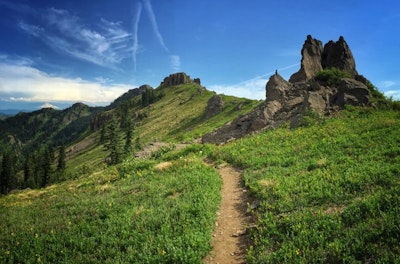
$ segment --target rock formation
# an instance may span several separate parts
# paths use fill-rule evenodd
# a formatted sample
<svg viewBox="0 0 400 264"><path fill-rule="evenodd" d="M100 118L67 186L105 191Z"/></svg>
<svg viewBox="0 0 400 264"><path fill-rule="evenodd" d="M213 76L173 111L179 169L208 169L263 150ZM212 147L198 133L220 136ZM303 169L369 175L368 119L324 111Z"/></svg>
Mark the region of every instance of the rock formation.
<svg viewBox="0 0 400 264"><path fill-rule="evenodd" d="M193 81L190 77L190 76L183 72L178 72L180 73L175 73L170 75L163 80L160 85L160 87L166 87L180 85L190 83L196 83L200 85L201 82L199 78L195 78Z"/></svg>
<svg viewBox="0 0 400 264"><path fill-rule="evenodd" d="M354 58L350 49L348 45L341 35L337 42L332 41L332 40L325 44L323 52L321 64L324 69L330 68L334 67L345 71L350 73L353 79L357 74L355 62Z"/></svg>
<svg viewBox="0 0 400 264"><path fill-rule="evenodd" d="M224 106L224 102L221 96L217 94L216 94L210 98L207 103L206 109L205 110L204 119L208 119L215 115L219 113L223 110Z"/></svg>
<svg viewBox="0 0 400 264"><path fill-rule="evenodd" d="M247 134L277 127L287 122L292 128L300 125L303 118L310 110L320 115L328 114L341 108L346 104L366 106L371 105L370 101L371 95L369 90L356 73L354 59L349 48L342 36L337 43L332 41L327 44L322 53L322 43L318 40L314 39L308 35L302 50L303 57L301 61L301 69L296 73L292 75L289 82L287 81L277 72L270 78L266 85L266 100L250 113L241 116L221 128L214 131L203 136L202 141L205 143L214 143L218 144L226 142L232 139L243 137ZM320 70L325 68L335 67L349 72L353 78L341 78L337 86L328 86L323 83L318 82L315 77Z"/></svg>
<svg viewBox="0 0 400 264"><path fill-rule="evenodd" d="M293 83L298 82L304 82L309 80L315 77L317 73L323 69L321 64L323 51L322 42L316 39L312 38L312 36L308 35L306 40L301 51L302 56L301 63L301 67L299 71L290 77L289 82Z"/></svg>
<svg viewBox="0 0 400 264"><path fill-rule="evenodd" d="M355 61L351 51L348 45L341 35L337 43L331 40L322 47L322 42L313 38L309 35L308 35L301 52L302 56L300 70L292 75L289 80L290 83L305 82L311 80L316 76L318 72L324 69L328 69L334 67L347 72L354 78L357 74Z"/></svg>

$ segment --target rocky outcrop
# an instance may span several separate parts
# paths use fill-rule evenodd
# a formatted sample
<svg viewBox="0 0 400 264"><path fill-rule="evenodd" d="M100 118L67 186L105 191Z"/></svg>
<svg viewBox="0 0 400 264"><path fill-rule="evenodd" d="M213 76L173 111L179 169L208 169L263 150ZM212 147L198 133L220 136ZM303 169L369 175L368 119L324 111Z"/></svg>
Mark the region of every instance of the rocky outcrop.
<svg viewBox="0 0 400 264"><path fill-rule="evenodd" d="M204 119L208 119L217 114L223 111L224 106L224 102L221 96L217 94L216 94L210 98L207 103L206 109L205 110Z"/></svg>
<svg viewBox="0 0 400 264"><path fill-rule="evenodd" d="M332 40L325 44L323 52L321 64L324 69L330 68L334 67L347 72L350 73L353 79L357 74L355 62L354 58L350 49L348 45L341 35L337 42L332 41Z"/></svg>
<svg viewBox="0 0 400 264"><path fill-rule="evenodd" d="M322 42L316 39L312 38L312 36L308 35L306 40L301 51L302 56L301 63L301 67L299 71L290 77L289 82L293 83L298 82L304 82L309 80L315 77L317 73L323 69L321 64L323 51Z"/></svg>
<svg viewBox="0 0 400 264"><path fill-rule="evenodd" d="M346 105L367 106L371 105L370 101L371 95L367 86L362 82L364 79L360 78L360 75L353 75L358 79L350 78L342 78L336 86L328 86L314 78L319 70L323 68L322 61L324 57L324 67L336 67L340 69L345 70L352 74L357 74L354 61L350 50L342 37L338 41L328 45L326 52L329 56L321 55L321 46L320 42L308 36L302 51L303 57L300 71L291 76L289 83L277 72L270 78L266 85L266 100L250 113L241 116L217 130L203 136L202 142L220 144L228 141L232 139L240 138L248 134L276 127L286 123L293 127L300 125L304 116L310 111L320 115L325 115L342 108ZM340 56L336 60L333 55Z"/></svg>
<svg viewBox="0 0 400 264"><path fill-rule="evenodd" d="M348 45L341 35L337 42L331 40L322 47L322 42L308 35L301 52L302 56L301 63L301 67L299 71L295 73L290 77L289 82L293 83L309 81L315 77L319 71L335 67L341 70L348 72L353 79L357 74L355 61L351 51Z"/></svg>
<svg viewBox="0 0 400 264"><path fill-rule="evenodd" d="M164 87L175 86L190 83L196 83L200 85L201 82L199 78L195 78L195 80L191 80L190 76L183 72L178 72L180 73L175 73L170 75L163 80L160 85L160 87Z"/></svg>

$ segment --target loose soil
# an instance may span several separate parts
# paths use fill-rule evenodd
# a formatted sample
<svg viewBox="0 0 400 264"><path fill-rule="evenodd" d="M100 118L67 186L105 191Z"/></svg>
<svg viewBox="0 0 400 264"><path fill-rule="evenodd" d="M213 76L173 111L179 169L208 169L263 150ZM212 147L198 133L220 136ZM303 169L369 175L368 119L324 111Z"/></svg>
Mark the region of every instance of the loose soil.
<svg viewBox="0 0 400 264"><path fill-rule="evenodd" d="M227 165L217 167L223 181L221 206L219 210L216 224L216 228L213 234L213 248L209 255L204 259L203 263L216 263L220 264L245 263L245 252L248 247L248 235L246 232L246 228L250 222L250 216L246 216L247 207L249 199L247 192L242 186L241 177L241 172Z"/></svg>

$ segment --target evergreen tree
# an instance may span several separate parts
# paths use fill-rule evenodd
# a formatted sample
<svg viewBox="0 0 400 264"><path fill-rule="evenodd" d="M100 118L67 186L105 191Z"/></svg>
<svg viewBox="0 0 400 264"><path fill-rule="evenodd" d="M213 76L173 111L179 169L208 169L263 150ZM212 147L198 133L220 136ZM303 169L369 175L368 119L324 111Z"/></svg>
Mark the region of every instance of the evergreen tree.
<svg viewBox="0 0 400 264"><path fill-rule="evenodd" d="M24 168L24 187L35 188L37 187L36 184L34 172L35 170L35 165L33 159L31 155L30 155L25 159Z"/></svg>
<svg viewBox="0 0 400 264"><path fill-rule="evenodd" d="M108 132L107 141L105 145L106 150L109 151L109 163L114 165L120 163L122 160L121 136L121 134L117 119L114 116L108 128Z"/></svg>
<svg viewBox="0 0 400 264"><path fill-rule="evenodd" d="M60 145L59 151L57 167L57 171L59 172L63 172L65 170L66 166L65 158L66 158L65 146L63 144L61 147Z"/></svg>
<svg viewBox="0 0 400 264"><path fill-rule="evenodd" d="M42 156L42 171L43 175L42 176L42 180L41 187L45 187L50 181L50 178L52 170L52 165L54 158L54 152L52 152L52 147L48 146L47 145L44 149Z"/></svg>
<svg viewBox="0 0 400 264"><path fill-rule="evenodd" d="M125 122L125 141L124 150L125 154L129 154L132 150L132 145L133 127L132 122L128 114L128 117Z"/></svg>
<svg viewBox="0 0 400 264"><path fill-rule="evenodd" d="M6 194L13 188L14 188L13 183L15 180L14 170L13 165L12 156L10 152L5 152L3 154L1 166L0 179L0 191L1 193Z"/></svg>
<svg viewBox="0 0 400 264"><path fill-rule="evenodd" d="M147 106L155 102L157 98L156 97L155 92L154 94L154 89L146 89L141 95L141 102L143 107Z"/></svg>
<svg viewBox="0 0 400 264"><path fill-rule="evenodd" d="M104 144L106 141L106 127L104 124L101 126L100 135L100 144Z"/></svg>

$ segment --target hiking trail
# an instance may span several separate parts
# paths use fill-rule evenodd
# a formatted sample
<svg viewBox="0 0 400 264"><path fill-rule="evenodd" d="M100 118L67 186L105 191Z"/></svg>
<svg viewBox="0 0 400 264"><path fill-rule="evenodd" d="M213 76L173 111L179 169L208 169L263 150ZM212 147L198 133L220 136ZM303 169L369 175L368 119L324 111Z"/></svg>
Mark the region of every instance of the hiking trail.
<svg viewBox="0 0 400 264"><path fill-rule="evenodd" d="M241 178L241 172L233 168L226 164L217 167L223 181L223 184L221 192L222 197L220 207L217 213L216 227L213 233L213 240L212 244L213 248L207 257L203 259L203 262L211 264L245 263L245 255L248 244L248 235L246 232L246 227L248 226L251 217L246 214L247 207L249 199L246 190L242 185Z"/></svg>

